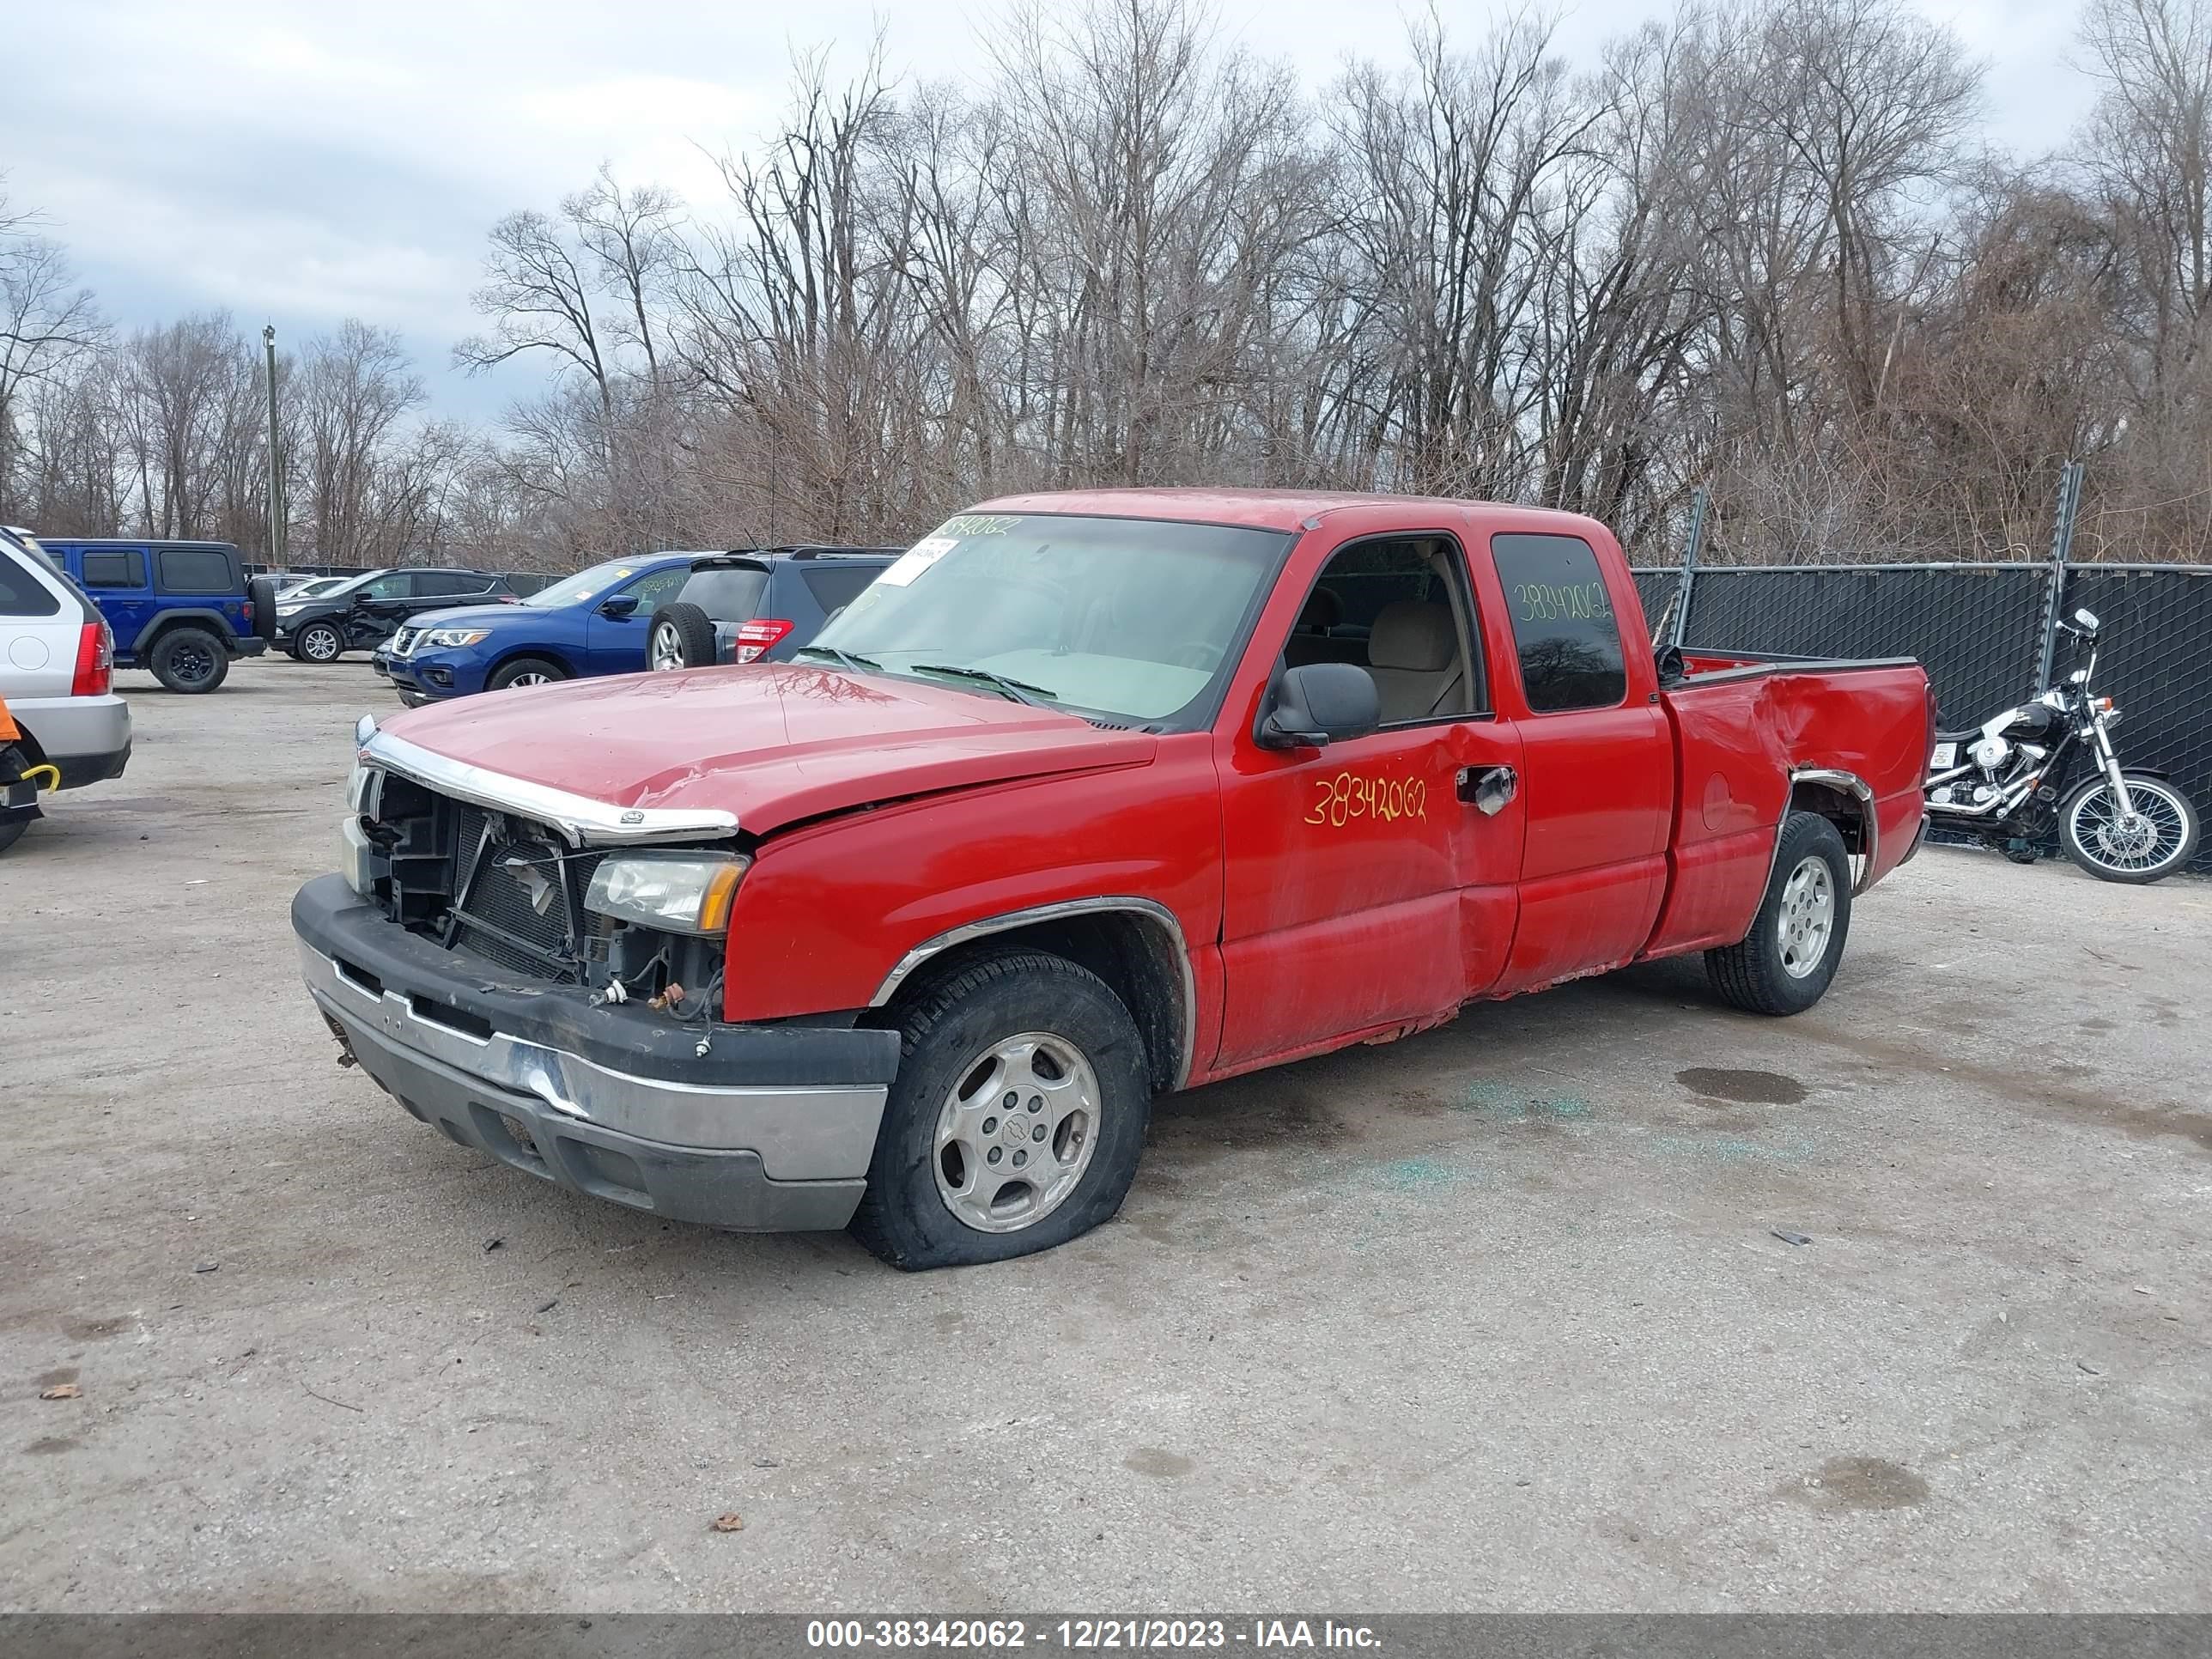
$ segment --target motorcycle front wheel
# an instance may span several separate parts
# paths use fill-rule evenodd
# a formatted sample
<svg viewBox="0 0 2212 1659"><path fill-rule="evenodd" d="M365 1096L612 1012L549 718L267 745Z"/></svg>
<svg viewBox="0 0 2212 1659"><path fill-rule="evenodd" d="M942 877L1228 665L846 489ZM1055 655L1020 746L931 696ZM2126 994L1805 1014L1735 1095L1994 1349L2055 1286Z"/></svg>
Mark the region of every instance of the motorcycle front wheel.
<svg viewBox="0 0 2212 1659"><path fill-rule="evenodd" d="M2162 780L2127 773L2126 782L2134 815L2124 815L2107 781L2099 776L2070 795L2060 814L2063 842L2069 858L2090 874L2108 881L2140 885L2157 881L2185 866L2200 840L2197 813L2187 797Z"/></svg>

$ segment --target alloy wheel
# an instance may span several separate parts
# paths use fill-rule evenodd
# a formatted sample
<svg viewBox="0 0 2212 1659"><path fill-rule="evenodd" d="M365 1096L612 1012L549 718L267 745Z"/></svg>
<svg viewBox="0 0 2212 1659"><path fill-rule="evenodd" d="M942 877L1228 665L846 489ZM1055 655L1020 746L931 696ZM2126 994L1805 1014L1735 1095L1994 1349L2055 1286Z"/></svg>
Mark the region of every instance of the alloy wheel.
<svg viewBox="0 0 2212 1659"><path fill-rule="evenodd" d="M1096 1150L1102 1094L1096 1073L1087 1058L1070 1042L1048 1033L1031 1031L1008 1036L976 1058L947 1094L939 1114L933 1149L938 1189L947 1206L963 1224L983 1232L1019 1231L1051 1214L1079 1186Z"/></svg>
<svg viewBox="0 0 2212 1659"><path fill-rule="evenodd" d="M1815 972L1823 962L1833 929L1836 908L1834 880L1827 860L1814 854L1801 860L1784 884L1777 924L1782 966L1792 977L1802 979Z"/></svg>

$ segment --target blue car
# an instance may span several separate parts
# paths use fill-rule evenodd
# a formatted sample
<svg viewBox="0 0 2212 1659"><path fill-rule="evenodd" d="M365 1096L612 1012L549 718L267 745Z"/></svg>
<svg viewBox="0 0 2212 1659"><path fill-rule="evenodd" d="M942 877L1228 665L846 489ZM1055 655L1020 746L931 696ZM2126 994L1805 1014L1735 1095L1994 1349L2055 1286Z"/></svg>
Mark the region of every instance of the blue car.
<svg viewBox="0 0 2212 1659"><path fill-rule="evenodd" d="M402 701L410 706L484 691L572 678L644 672L652 618L656 608L675 597L690 574L693 553L670 553L606 562L569 576L516 602L437 611L410 618L371 659L376 672L390 679Z"/></svg>

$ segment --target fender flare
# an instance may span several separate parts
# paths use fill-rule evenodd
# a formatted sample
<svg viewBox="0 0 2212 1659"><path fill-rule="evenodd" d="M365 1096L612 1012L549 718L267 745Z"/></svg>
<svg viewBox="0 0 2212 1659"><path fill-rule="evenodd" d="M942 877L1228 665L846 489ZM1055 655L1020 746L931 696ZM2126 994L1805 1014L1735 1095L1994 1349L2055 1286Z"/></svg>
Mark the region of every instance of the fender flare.
<svg viewBox="0 0 2212 1659"><path fill-rule="evenodd" d="M1856 806L1861 829L1860 866L1853 883L1853 896L1863 894L1873 882L1880 842L1880 826L1874 791L1861 777L1846 770L1817 768L1793 768L1788 775L1789 793L1776 827L1774 849L1771 854L1768 882L1771 885L1790 811L1790 803L1800 785L1809 784L1837 790L1852 799Z"/></svg>
<svg viewBox="0 0 2212 1659"><path fill-rule="evenodd" d="M131 650L134 657L143 655L167 632L179 626L199 625L216 634L228 650L240 638L235 626L218 611L210 608L193 606L159 608L134 640Z"/></svg>
<svg viewBox="0 0 2212 1659"><path fill-rule="evenodd" d="M973 940L1036 924L1078 916L1114 913L1134 915L1162 930L1179 973L1178 1060L1174 1087L1187 1087L1194 1062L1197 1002L1196 983L1187 938L1173 911L1157 901L1128 894L1060 900L977 919L939 933L905 952L880 983L868 1006L884 1007L917 969L944 951Z"/></svg>

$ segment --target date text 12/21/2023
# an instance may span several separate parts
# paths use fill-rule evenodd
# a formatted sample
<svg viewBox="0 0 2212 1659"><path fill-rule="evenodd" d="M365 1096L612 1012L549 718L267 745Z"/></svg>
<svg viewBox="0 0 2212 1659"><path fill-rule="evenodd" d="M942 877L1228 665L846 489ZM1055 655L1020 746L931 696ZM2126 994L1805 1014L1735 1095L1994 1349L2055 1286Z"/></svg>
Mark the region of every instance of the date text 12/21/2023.
<svg viewBox="0 0 2212 1659"><path fill-rule="evenodd" d="M1056 1620L862 1619L809 1620L805 1636L809 1649L829 1650L963 1650L988 1655L1050 1648L1084 1651L1243 1648L1266 1652L1314 1649L1378 1650L1381 1636L1370 1626L1294 1618L1231 1620L1217 1618L1171 1619L1126 1617Z"/></svg>

